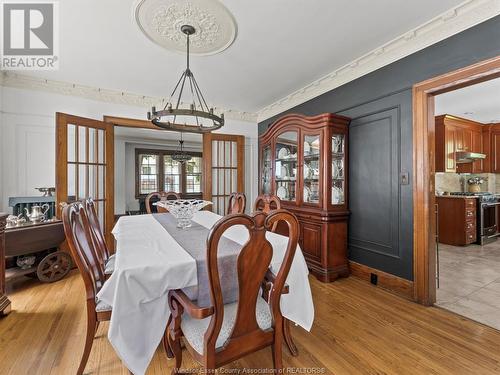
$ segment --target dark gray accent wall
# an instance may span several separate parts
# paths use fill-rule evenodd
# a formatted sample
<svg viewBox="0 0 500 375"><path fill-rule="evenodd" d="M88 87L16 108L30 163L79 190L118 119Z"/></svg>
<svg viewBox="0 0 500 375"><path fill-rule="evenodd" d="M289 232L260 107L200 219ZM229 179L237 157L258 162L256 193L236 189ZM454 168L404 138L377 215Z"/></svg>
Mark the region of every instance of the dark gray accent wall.
<svg viewBox="0 0 500 375"><path fill-rule="evenodd" d="M259 134L263 133L271 123L286 113L297 113L312 115L328 112L337 113L351 117L350 134L350 177L349 191L351 215L349 229L349 259L407 279L413 280L413 242L412 181L406 185L400 184L400 173L412 173L412 85L418 82L495 56L500 55L500 15L492 19L326 93L258 124Z"/></svg>

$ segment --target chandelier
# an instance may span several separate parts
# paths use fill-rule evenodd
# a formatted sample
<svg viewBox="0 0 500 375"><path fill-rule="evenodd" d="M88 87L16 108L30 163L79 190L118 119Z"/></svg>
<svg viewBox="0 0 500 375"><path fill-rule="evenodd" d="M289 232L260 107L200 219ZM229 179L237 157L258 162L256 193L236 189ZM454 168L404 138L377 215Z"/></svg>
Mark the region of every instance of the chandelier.
<svg viewBox="0 0 500 375"><path fill-rule="evenodd" d="M189 57L190 35L193 35L196 31L194 27L190 25L183 25L180 30L187 36L187 66L173 90L163 110L157 111L153 105L151 112L148 112L148 119L155 125L163 129L183 132L202 133L210 132L221 128L224 124L224 115L217 116L214 112L213 108L208 106L195 78L193 73L190 69L189 62ZM183 104L181 100L185 89L190 91L192 100L187 109L178 107Z"/></svg>
<svg viewBox="0 0 500 375"><path fill-rule="evenodd" d="M178 162L182 164L191 160L192 156L186 153L183 148L184 142L182 137L182 133L180 133L181 137L179 141L179 149L171 156L173 160Z"/></svg>

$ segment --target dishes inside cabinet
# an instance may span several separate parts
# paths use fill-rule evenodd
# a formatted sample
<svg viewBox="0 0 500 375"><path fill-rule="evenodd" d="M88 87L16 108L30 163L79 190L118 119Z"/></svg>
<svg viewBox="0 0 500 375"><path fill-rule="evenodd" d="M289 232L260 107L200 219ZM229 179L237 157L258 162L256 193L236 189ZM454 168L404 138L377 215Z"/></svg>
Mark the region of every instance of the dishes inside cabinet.
<svg viewBox="0 0 500 375"><path fill-rule="evenodd" d="M311 145L308 143L310 142L304 141L304 155L309 155L311 152Z"/></svg>
<svg viewBox="0 0 500 375"><path fill-rule="evenodd" d="M343 202L343 194L344 196L342 189L338 188L340 187L333 186L332 189L332 204L342 204Z"/></svg>
<svg viewBox="0 0 500 375"><path fill-rule="evenodd" d="M286 147L282 147L278 152L278 158L281 159L286 159L290 153L290 150Z"/></svg>
<svg viewBox="0 0 500 375"><path fill-rule="evenodd" d="M333 168L333 178L340 179L344 177L343 164L343 160L341 159L334 159L332 160Z"/></svg>
<svg viewBox="0 0 500 375"><path fill-rule="evenodd" d="M288 195L288 191L287 190L284 186L280 186L277 190L276 195L281 199L286 199Z"/></svg>
<svg viewBox="0 0 500 375"><path fill-rule="evenodd" d="M303 193L303 198L304 202L309 202L311 199L311 194L312 196L311 189L305 185Z"/></svg>
<svg viewBox="0 0 500 375"><path fill-rule="evenodd" d="M306 179L310 178L311 172L311 170L309 166L305 162L303 169L304 174L304 178L306 178Z"/></svg>

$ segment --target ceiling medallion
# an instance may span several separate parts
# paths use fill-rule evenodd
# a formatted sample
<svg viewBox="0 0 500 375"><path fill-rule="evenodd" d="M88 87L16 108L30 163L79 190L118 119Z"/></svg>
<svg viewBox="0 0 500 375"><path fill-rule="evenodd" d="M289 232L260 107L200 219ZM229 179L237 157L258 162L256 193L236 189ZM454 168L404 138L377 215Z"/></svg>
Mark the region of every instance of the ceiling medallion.
<svg viewBox="0 0 500 375"><path fill-rule="evenodd" d="M155 125L163 129L183 132L202 133L210 132L221 128L224 124L224 115L217 116L214 112L214 108L209 107L190 68L190 37L196 34L196 29L190 25L183 25L180 30L185 34L186 44L186 69L181 76L174 88L166 104L162 110L157 111L153 105L151 112L147 112L147 118ZM191 96L189 103L189 108L185 108L179 107L185 103L182 101L184 90L190 92Z"/></svg>
<svg viewBox="0 0 500 375"><path fill-rule="evenodd" d="M216 0L137 0L134 10L136 22L143 33L151 40L165 49L180 52L185 51L185 38L179 29L184 25L191 25L196 29L196 33L191 37L191 53L197 55L209 55L218 53L229 47L235 39L237 32L236 23L232 15L223 4Z"/></svg>

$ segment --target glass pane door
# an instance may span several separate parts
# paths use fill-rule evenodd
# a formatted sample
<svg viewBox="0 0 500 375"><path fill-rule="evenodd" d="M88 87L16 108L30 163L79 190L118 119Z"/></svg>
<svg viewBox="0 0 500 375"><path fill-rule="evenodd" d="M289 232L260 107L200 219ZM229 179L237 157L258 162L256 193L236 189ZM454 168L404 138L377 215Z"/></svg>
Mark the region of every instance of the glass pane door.
<svg viewBox="0 0 500 375"><path fill-rule="evenodd" d="M280 134L276 140L275 153L275 172L276 194L281 200L290 201L296 201L296 185L298 161L298 135L296 131L291 131Z"/></svg>
<svg viewBox="0 0 500 375"><path fill-rule="evenodd" d="M263 194L271 194L272 163L271 147L268 145L263 148L262 157L262 173L261 190Z"/></svg>
<svg viewBox="0 0 500 375"><path fill-rule="evenodd" d="M334 205L341 205L345 203L345 135L341 134L334 134L331 139L332 155L332 175L331 198L331 203Z"/></svg>
<svg viewBox="0 0 500 375"><path fill-rule="evenodd" d="M213 202L212 211L220 215L226 215L228 208L228 203L231 193L236 192L244 193L244 136L230 135L215 133L208 133L203 135L203 148L204 178L204 182L203 196L205 200L210 200Z"/></svg>
<svg viewBox="0 0 500 375"><path fill-rule="evenodd" d="M108 247L113 250L114 240L111 234L114 221L114 201L113 197L114 187L114 129L113 124L61 113L56 113L56 191L57 217L61 217L61 204L72 202L90 197L94 200L100 224L105 234Z"/></svg>
<svg viewBox="0 0 500 375"><path fill-rule="evenodd" d="M320 171L320 134L316 135L304 135L303 156L304 160L303 169L303 179L304 183L303 198L303 202L308 203L319 203L319 193Z"/></svg>

